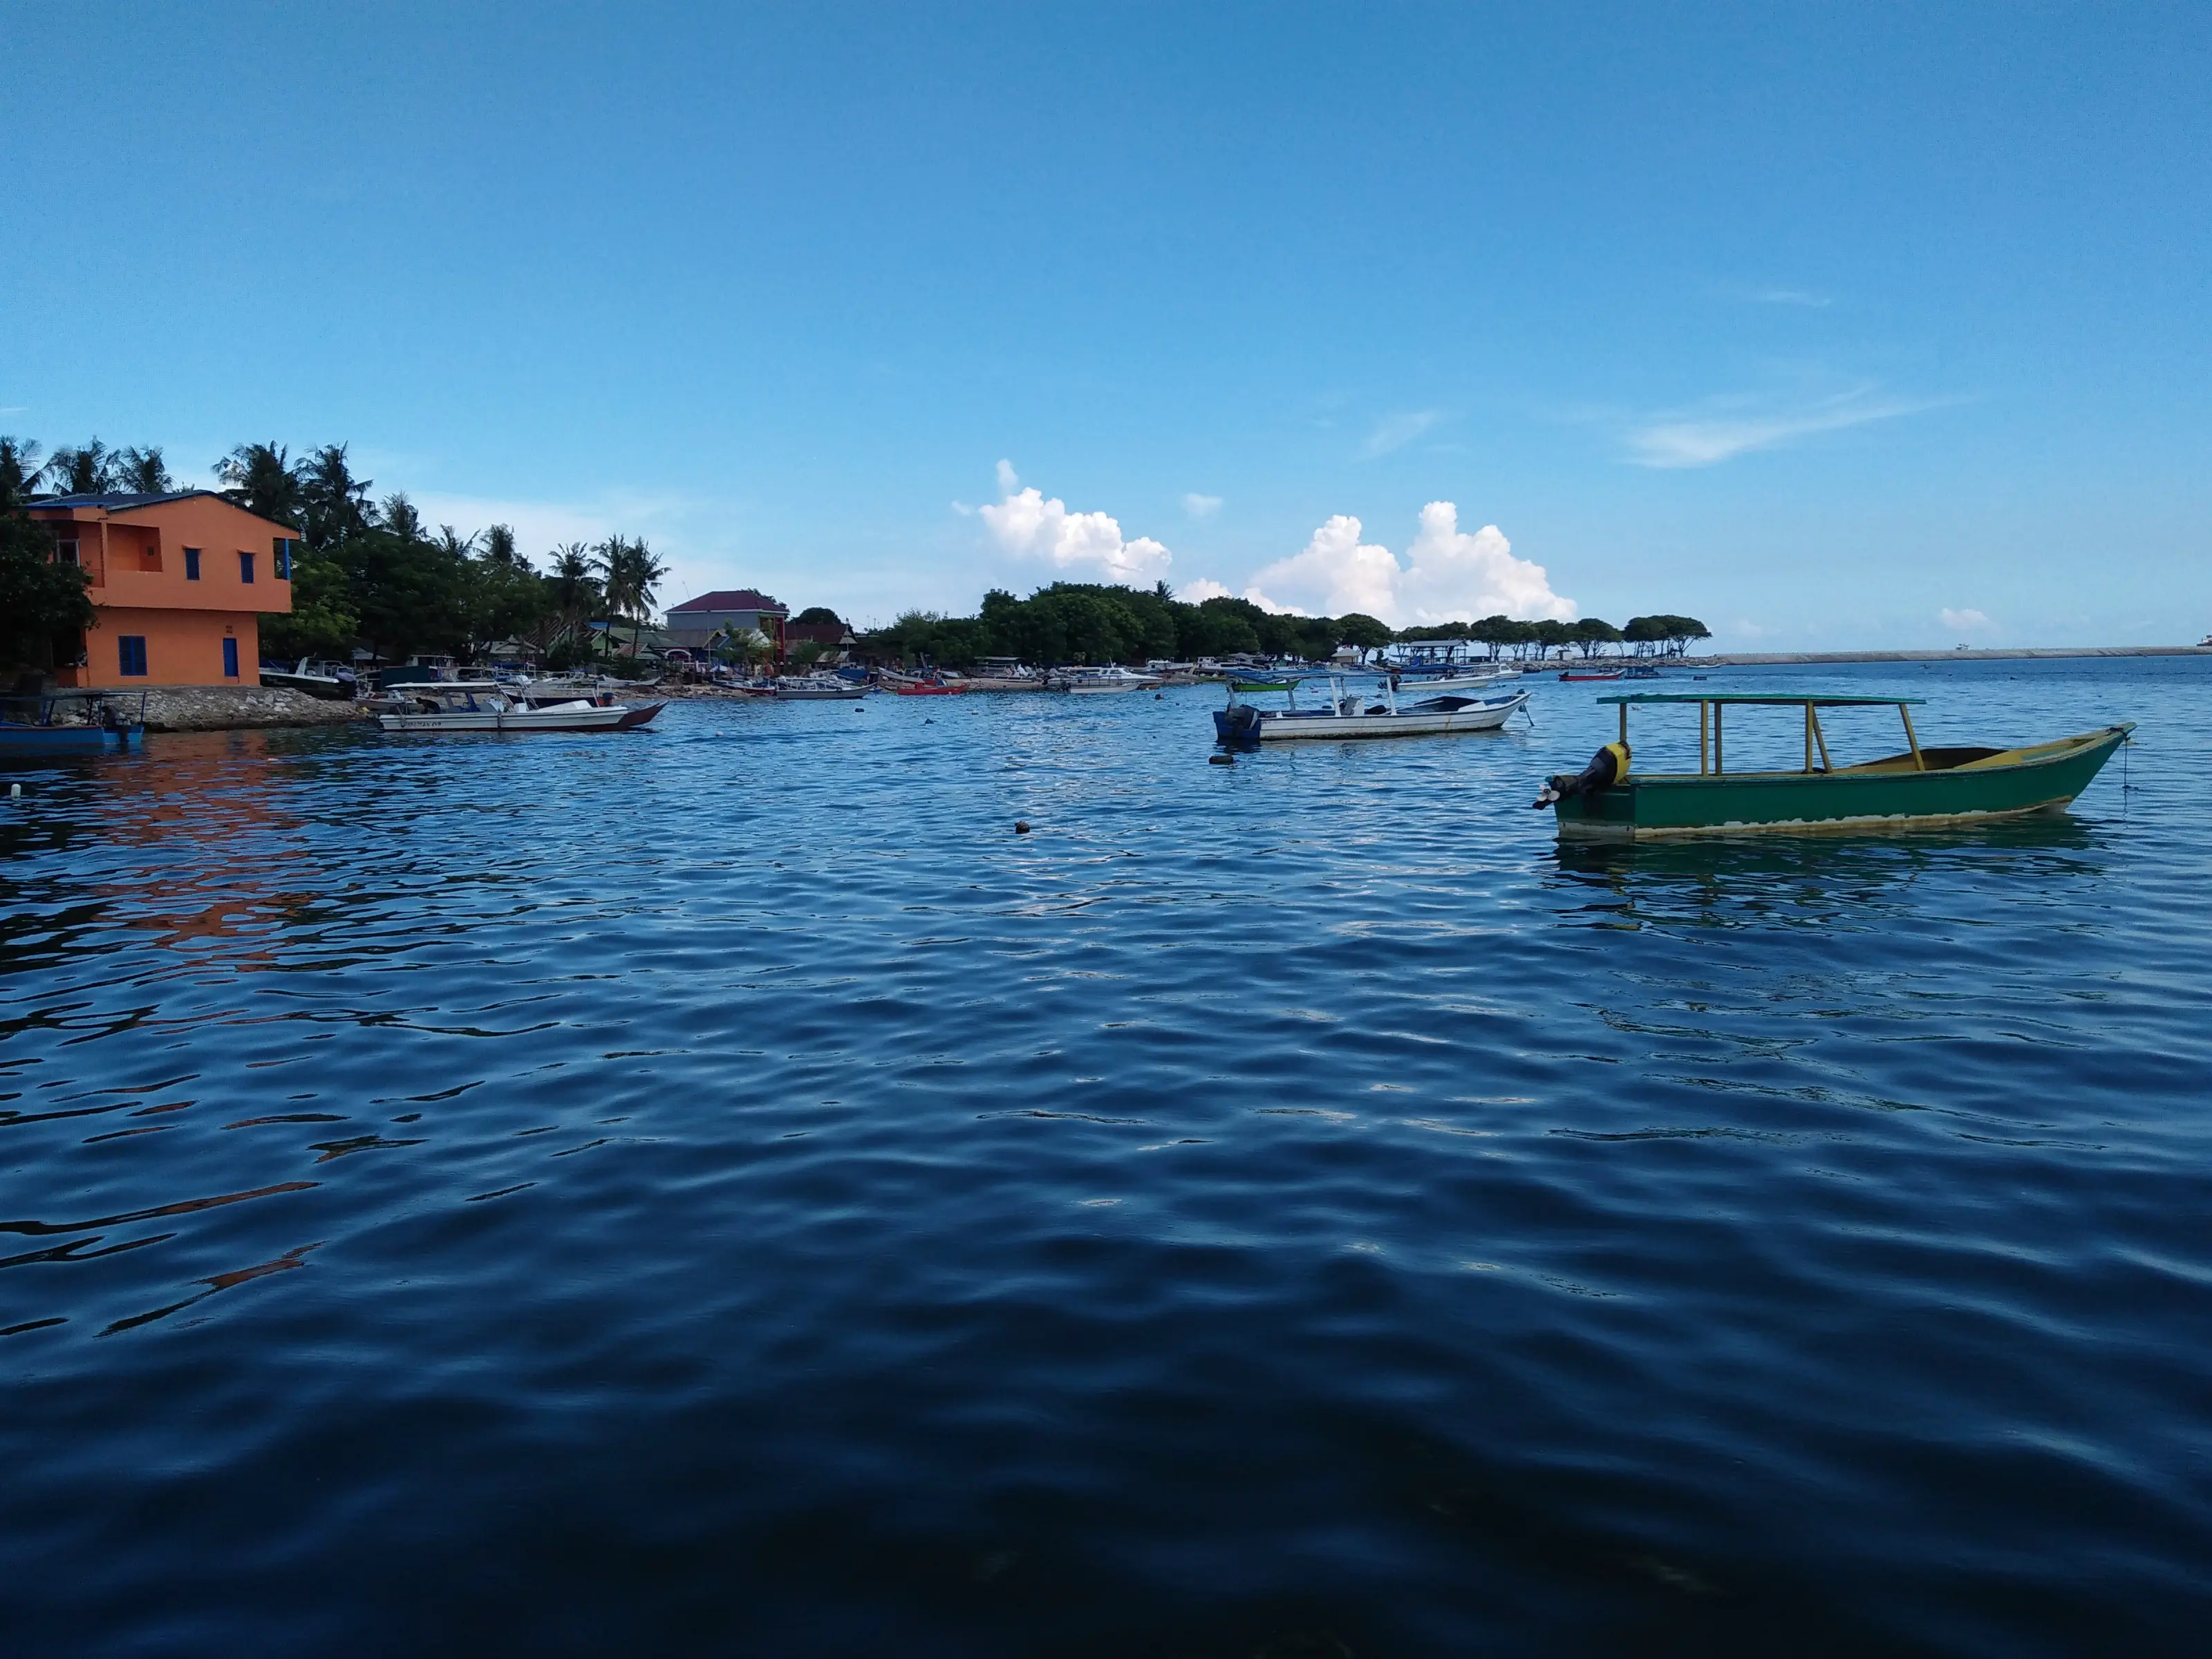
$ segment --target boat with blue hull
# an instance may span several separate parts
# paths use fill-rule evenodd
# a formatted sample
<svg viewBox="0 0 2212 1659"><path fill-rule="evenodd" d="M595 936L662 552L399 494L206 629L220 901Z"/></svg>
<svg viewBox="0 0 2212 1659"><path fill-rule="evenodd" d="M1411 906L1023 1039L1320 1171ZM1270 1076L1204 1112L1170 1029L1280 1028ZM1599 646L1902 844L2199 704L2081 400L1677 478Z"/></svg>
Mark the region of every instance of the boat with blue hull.
<svg viewBox="0 0 2212 1659"><path fill-rule="evenodd" d="M74 756L126 750L143 745L145 692L66 690L0 696L0 755L17 757Z"/></svg>

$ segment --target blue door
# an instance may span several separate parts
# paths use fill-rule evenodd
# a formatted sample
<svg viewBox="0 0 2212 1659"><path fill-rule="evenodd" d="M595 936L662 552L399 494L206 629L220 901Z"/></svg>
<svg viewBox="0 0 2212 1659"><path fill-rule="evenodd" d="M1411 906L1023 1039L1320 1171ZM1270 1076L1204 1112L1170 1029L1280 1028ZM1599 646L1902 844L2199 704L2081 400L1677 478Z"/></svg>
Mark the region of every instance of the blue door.
<svg viewBox="0 0 2212 1659"><path fill-rule="evenodd" d="M222 641L223 670L226 678L234 678L238 677L239 670L238 643L234 638L227 638Z"/></svg>

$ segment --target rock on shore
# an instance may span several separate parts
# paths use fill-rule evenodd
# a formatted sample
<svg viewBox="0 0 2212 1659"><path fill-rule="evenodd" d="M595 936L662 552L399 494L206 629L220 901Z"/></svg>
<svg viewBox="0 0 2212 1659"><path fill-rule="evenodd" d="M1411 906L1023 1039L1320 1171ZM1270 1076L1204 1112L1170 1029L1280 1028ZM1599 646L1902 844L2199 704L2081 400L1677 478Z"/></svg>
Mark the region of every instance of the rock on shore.
<svg viewBox="0 0 2212 1659"><path fill-rule="evenodd" d="M148 731L179 732L295 726L348 723L370 717L353 703L319 700L290 688L200 686L149 688L146 692L144 720Z"/></svg>

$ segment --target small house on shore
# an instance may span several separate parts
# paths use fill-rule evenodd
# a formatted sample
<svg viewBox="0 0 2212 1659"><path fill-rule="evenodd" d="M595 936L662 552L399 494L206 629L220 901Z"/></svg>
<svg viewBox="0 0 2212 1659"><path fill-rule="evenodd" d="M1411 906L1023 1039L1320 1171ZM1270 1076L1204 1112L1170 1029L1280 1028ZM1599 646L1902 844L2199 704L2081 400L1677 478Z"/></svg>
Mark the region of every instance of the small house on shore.
<svg viewBox="0 0 2212 1659"><path fill-rule="evenodd" d="M54 532L58 558L85 569L96 620L79 638L77 651L58 650L55 679L66 687L258 686L259 665L258 616L292 611L291 575L298 535L291 527L253 514L214 491L192 490L160 495L104 494L69 495L32 501L25 511Z"/></svg>

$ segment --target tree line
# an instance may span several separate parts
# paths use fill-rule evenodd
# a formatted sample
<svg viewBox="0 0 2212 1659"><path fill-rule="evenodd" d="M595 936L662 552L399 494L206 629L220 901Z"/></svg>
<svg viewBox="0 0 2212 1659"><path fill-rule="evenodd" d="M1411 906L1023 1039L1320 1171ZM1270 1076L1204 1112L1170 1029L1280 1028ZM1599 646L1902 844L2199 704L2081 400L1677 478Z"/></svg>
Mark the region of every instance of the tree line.
<svg viewBox="0 0 2212 1659"><path fill-rule="evenodd" d="M597 544L556 545L542 573L520 550L512 527L500 524L465 536L448 525L431 528L403 491L374 497L372 480L355 476L347 444L326 444L296 457L273 441L238 445L212 469L222 495L252 513L297 531L301 544L292 565L292 612L263 616L259 637L271 657L346 657L359 642L388 662L425 652L478 658L507 638L522 641L545 665L559 667L591 653L596 621L630 621L634 648L667 570L642 538L613 535ZM159 447L111 449L98 440L42 455L37 443L0 437L0 513L22 527L0 529L0 539L50 556L52 541L21 511L36 500L69 495L174 493L179 488ZM0 576L8 597L27 584L56 588L36 614L23 612L27 639L15 640L16 606L10 605L10 655L32 661L46 639L92 623L88 599L80 607L58 589L73 586L82 599L83 574L73 578Z"/></svg>
<svg viewBox="0 0 2212 1659"><path fill-rule="evenodd" d="M1319 662L1346 645L1364 651L1399 643L1465 639L1489 646L1492 655L1542 656L1574 648L1590 657L1609 645L1679 653L1711 633L1695 618L1670 615L1639 616L1622 628L1601 620L1523 622L1501 616L1396 630L1364 613L1313 617L1271 612L1246 599L1223 596L1193 603L1178 600L1164 580L1149 591L1109 585L1059 582L1037 589L1025 600L999 588L986 593L977 616L960 618L915 610L861 637L861 646L878 654L964 669L986 656L1012 656L1036 665L1134 663L1154 659L1188 660L1243 653Z"/></svg>

